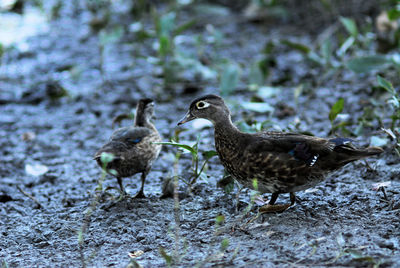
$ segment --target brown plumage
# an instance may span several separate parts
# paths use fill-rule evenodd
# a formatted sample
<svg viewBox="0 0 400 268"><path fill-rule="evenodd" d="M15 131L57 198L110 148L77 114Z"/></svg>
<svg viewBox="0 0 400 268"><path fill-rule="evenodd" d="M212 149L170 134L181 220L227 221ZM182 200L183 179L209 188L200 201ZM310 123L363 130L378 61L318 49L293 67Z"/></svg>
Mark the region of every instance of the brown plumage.
<svg viewBox="0 0 400 268"><path fill-rule="evenodd" d="M158 156L161 149L161 145L153 143L162 141L156 128L150 121L154 113L154 102L150 99L140 99L137 105L134 126L119 128L113 133L109 141L98 150L94 157L100 167L102 167L101 156L103 152L114 154L113 160L107 164L107 172L116 177L120 186L122 194L126 194L122 182L122 177L129 177L141 172L141 186L139 191L135 197L145 197L143 191L145 179L151 168L153 162ZM116 175L108 170L116 170Z"/></svg>
<svg viewBox="0 0 400 268"><path fill-rule="evenodd" d="M328 172L336 170L353 161L366 157L382 153L382 149L378 147L371 147L364 149L357 148L351 144L351 139L343 138L327 139L293 133L274 132L244 133L238 130L232 123L229 110L221 97L214 95L207 95L193 101L186 115L178 124L182 124L197 118L204 118L209 120L213 123L215 130L215 146L221 161L227 171L246 187L252 188L253 178L258 180L258 190L263 193L273 193L269 205L273 205L280 193L290 193L292 206L295 202L295 192L312 187L322 181ZM266 208L266 211L274 211L286 209L289 205L280 206L276 209Z"/></svg>

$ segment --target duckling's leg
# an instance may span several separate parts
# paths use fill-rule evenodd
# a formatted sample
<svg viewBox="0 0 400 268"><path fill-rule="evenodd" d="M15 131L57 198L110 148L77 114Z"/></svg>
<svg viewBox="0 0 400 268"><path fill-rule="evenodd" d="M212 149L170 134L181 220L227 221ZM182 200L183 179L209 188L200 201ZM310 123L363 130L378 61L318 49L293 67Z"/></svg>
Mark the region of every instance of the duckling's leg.
<svg viewBox="0 0 400 268"><path fill-rule="evenodd" d="M282 212L289 208L289 207L294 205L296 200L295 194L292 191L290 194L290 199L291 203L289 204L279 204L275 205L274 203L275 203L279 195L279 193L273 193L269 202L269 204L262 206L259 210L260 213L280 212Z"/></svg>
<svg viewBox="0 0 400 268"><path fill-rule="evenodd" d="M142 172L141 179L141 186L139 192L133 197L136 198L145 198L144 191L144 185L146 177L149 171L150 170L145 170L147 171Z"/></svg>
<svg viewBox="0 0 400 268"><path fill-rule="evenodd" d="M122 178L121 177L117 177L118 183L120 187L121 193L121 198L124 198L127 194L125 190L122 182Z"/></svg>

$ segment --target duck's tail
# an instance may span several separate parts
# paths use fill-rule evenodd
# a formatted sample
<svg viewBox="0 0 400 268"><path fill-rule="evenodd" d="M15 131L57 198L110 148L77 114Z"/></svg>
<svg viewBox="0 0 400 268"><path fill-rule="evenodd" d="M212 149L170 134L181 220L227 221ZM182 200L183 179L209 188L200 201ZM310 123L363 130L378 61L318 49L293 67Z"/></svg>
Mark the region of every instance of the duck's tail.
<svg viewBox="0 0 400 268"><path fill-rule="evenodd" d="M378 147L371 147L360 149L362 148L357 148L351 144L350 143L341 145L335 147L334 150L342 156L338 158L341 159L342 164L345 164L367 157L380 154L385 151L382 148Z"/></svg>

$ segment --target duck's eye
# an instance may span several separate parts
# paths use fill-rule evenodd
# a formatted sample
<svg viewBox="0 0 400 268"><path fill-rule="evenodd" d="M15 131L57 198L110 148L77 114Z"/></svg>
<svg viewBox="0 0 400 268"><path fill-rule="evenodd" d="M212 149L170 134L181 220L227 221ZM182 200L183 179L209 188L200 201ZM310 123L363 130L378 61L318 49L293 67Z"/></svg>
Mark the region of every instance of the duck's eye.
<svg viewBox="0 0 400 268"><path fill-rule="evenodd" d="M200 101L196 103L196 107L199 109L203 109L209 106L210 104L206 102L202 101Z"/></svg>

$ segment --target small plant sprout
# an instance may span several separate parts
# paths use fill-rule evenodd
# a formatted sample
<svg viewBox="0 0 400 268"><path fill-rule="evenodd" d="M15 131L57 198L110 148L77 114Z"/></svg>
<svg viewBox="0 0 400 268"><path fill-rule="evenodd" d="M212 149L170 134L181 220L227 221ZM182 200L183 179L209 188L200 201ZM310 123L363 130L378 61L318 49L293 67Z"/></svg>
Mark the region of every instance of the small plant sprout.
<svg viewBox="0 0 400 268"><path fill-rule="evenodd" d="M198 137L197 141L192 145L185 144L177 142L173 140L170 141L172 142L164 142L158 143L158 144L175 146L191 154L192 158L192 174L190 178L184 181L190 186L196 183L197 179L202 176L207 163L210 159L216 155L217 155L216 151L210 150L211 151L206 151L202 153L203 159L204 159L202 164L200 164L200 160L198 147L200 139L200 137Z"/></svg>
<svg viewBox="0 0 400 268"><path fill-rule="evenodd" d="M373 257L372 256L364 255L361 251L366 248L365 246L361 246L357 248L354 248L346 247L346 242L342 234L343 233L339 233L336 238L337 245L339 250L338 251L336 257L334 258L330 261L324 264L327 265L332 264L342 257L346 256L350 257L352 261L363 263L367 263L371 264L371 267L378 268L381 262L381 260L377 260Z"/></svg>
<svg viewBox="0 0 400 268"><path fill-rule="evenodd" d="M372 185L372 189L375 191L381 191L383 194L385 200L388 200L387 193L386 195L385 187L389 187L391 185L391 181L385 181L383 182L375 183Z"/></svg>
<svg viewBox="0 0 400 268"><path fill-rule="evenodd" d="M228 61L223 67L223 69L220 78L220 83L219 88L222 96L227 96L232 94L237 87L240 79L240 69L238 65L238 64Z"/></svg>
<svg viewBox="0 0 400 268"><path fill-rule="evenodd" d="M99 69L103 84L107 81L106 74L108 72L106 72L104 64L106 61L107 48L112 44L118 42L122 37L124 33L124 30L122 26L117 26L109 30L107 29L102 29L99 33L98 37L99 39L99 43L98 47L99 51Z"/></svg>
<svg viewBox="0 0 400 268"><path fill-rule="evenodd" d="M387 102L390 106L392 111L391 112L391 126L387 129L383 129L386 134L388 134L389 138L395 142L394 149L397 155L400 157L400 101L400 95L389 81L382 77L378 75L377 78L378 85L386 90L390 94L391 98Z"/></svg>
<svg viewBox="0 0 400 268"><path fill-rule="evenodd" d="M170 11L164 14L159 14L156 9L153 9L152 14L154 21L157 42L155 48L158 54L158 64L162 67L164 83L165 87L176 80L177 68L180 67L177 60L178 54L176 48L176 42L175 38L179 35L193 26L196 22L194 19L186 22L180 25L176 25L177 12L173 11Z"/></svg>
<svg viewBox="0 0 400 268"><path fill-rule="evenodd" d="M330 133L333 134L339 129L343 132L345 132L348 134L349 132L345 127L348 123L345 121L340 122L336 124L335 125L335 120L338 116L343 110L344 106L344 99L342 98L340 98L331 108L329 115L329 119L331 123L331 128Z"/></svg>
<svg viewBox="0 0 400 268"><path fill-rule="evenodd" d="M378 75L377 78L378 85L383 88L390 93L391 97L388 101L387 101L392 108L393 112L392 116L390 117L392 118L391 129L398 127L398 123L397 125L398 120L400 120L400 94L395 90L393 86L389 81L382 77Z"/></svg>

